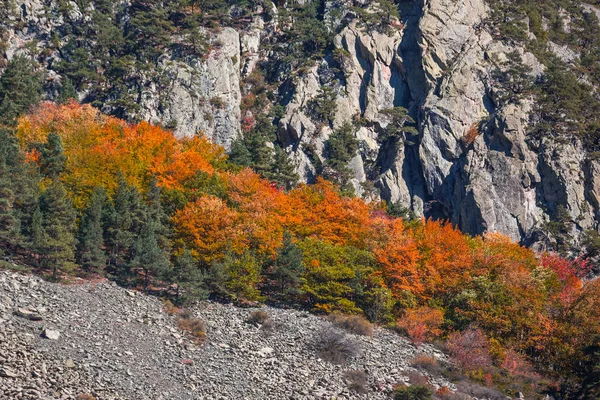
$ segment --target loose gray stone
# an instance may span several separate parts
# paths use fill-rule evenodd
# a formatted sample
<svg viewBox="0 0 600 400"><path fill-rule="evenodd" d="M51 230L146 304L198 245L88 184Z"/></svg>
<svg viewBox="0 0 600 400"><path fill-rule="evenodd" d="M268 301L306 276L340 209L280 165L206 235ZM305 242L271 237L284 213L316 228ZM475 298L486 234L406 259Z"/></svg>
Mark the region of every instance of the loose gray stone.
<svg viewBox="0 0 600 400"><path fill-rule="evenodd" d="M14 311L14 314L22 318L24 318L33 321L41 321L42 319L41 315L40 315L36 312L27 308L19 308Z"/></svg>
<svg viewBox="0 0 600 400"><path fill-rule="evenodd" d="M42 334L43 337L50 340L58 340L60 336L60 332L56 330L46 329L45 329Z"/></svg>

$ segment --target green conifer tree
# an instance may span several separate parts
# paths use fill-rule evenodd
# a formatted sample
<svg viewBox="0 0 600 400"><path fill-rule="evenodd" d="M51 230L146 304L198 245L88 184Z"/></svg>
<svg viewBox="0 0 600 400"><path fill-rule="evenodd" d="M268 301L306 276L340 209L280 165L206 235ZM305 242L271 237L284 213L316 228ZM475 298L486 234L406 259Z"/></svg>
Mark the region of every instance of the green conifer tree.
<svg viewBox="0 0 600 400"><path fill-rule="evenodd" d="M104 188L98 187L93 191L89 206L84 211L81 217L80 222L78 235L77 258L77 263L89 272L98 273L102 271L106 264L106 257L104 249L104 243L102 223L102 214L103 210L106 206L108 199Z"/></svg>
<svg viewBox="0 0 600 400"><path fill-rule="evenodd" d="M64 104L73 99L77 100L78 96L77 92L73 83L68 77L64 77L61 86L58 98L57 99L57 103Z"/></svg>
<svg viewBox="0 0 600 400"><path fill-rule="evenodd" d="M42 194L40 198L40 210L42 217L42 223L43 231L41 243L42 254L42 266L52 269L52 275L56 280L58 271L69 272L73 270L75 258L74 255L76 242L75 235L75 228L76 214L64 187L59 181L53 181Z"/></svg>
<svg viewBox="0 0 600 400"><path fill-rule="evenodd" d="M24 56L15 56L8 64L0 78L0 124L10 125L15 122L16 117L25 112L34 105L38 104L41 99L42 87L42 83L41 74L36 71L36 67L32 61Z"/></svg>
<svg viewBox="0 0 600 400"><path fill-rule="evenodd" d="M131 53L136 54L140 61L155 60L162 54L161 50L171 45L171 34L174 30L174 26L168 16L166 8L157 6L154 1L146 0L133 0L129 8L130 18L127 25L126 32L126 47Z"/></svg>
<svg viewBox="0 0 600 400"><path fill-rule="evenodd" d="M66 157L63 150L62 140L57 133L50 133L47 137L47 142L41 146L40 151L41 155L40 170L43 176L56 180L66 167Z"/></svg>
<svg viewBox="0 0 600 400"><path fill-rule="evenodd" d="M229 153L229 161L237 165L248 167L252 165L252 155L247 147L244 139L238 138L233 141Z"/></svg>
<svg viewBox="0 0 600 400"><path fill-rule="evenodd" d="M257 118L256 124L244 139L245 144L251 156L252 161L250 166L258 173L265 177L270 172L273 161L274 151L267 143L272 143L275 138L275 127L268 116L263 115Z"/></svg>
<svg viewBox="0 0 600 400"><path fill-rule="evenodd" d="M170 267L169 255L159 244L157 236L157 225L155 220L148 220L142 227L133 244L132 249L132 254L131 267L138 268L144 272L143 286L146 290L150 283L150 279L151 275L158 276L166 276Z"/></svg>
<svg viewBox="0 0 600 400"><path fill-rule="evenodd" d="M15 196L13 179L14 165L17 161L14 153L19 151L12 137L6 129L0 130L0 255L6 254L3 250L8 251L14 244L14 237L19 228L18 224L19 222L14 210Z"/></svg>
<svg viewBox="0 0 600 400"><path fill-rule="evenodd" d="M177 284L176 298L178 303L184 303L199 299L207 299L209 293L205 282L206 276L200 268L189 249L184 248L182 252L176 256L170 275L171 281Z"/></svg>
<svg viewBox="0 0 600 400"><path fill-rule="evenodd" d="M0 164L0 255L5 255L4 250L7 250L12 244L12 237L18 225L18 221L14 214L13 204L14 202L14 193L9 182Z"/></svg>
<svg viewBox="0 0 600 400"><path fill-rule="evenodd" d="M412 135L416 135L419 133L413 125L415 122L409 114L407 109L400 107L395 107L383 110L379 113L386 116L390 119L390 123L386 127L383 133L379 138L380 141L392 140L396 142L402 142L405 134Z"/></svg>
<svg viewBox="0 0 600 400"><path fill-rule="evenodd" d="M280 146L275 146L274 157L271 167L271 170L265 175L268 179L274 182L280 187L289 190L295 186L299 179L294 167L284 150Z"/></svg>
<svg viewBox="0 0 600 400"><path fill-rule="evenodd" d="M117 189L114 195L112 204L105 207L103 214L104 233L108 257L108 272L117 276L122 283L128 283L134 272L131 268L132 250L136 235L140 233L146 219L146 211L140 195L137 189L127 183L122 175L119 178Z"/></svg>
<svg viewBox="0 0 600 400"><path fill-rule="evenodd" d="M22 251L31 254L31 226L32 216L35 210L39 205L39 173L34 165L26 162L13 131L9 129L0 128L0 179L3 193L0 197L4 198L4 208L5 226L11 225L11 229L5 232L5 248L11 253Z"/></svg>
<svg viewBox="0 0 600 400"><path fill-rule="evenodd" d="M300 288L302 284L302 275L305 269L303 262L303 252L293 241L292 235L288 231L284 232L282 247L278 249L274 267L273 266L269 278L275 282L279 298L288 302L294 302L294 299L302 292Z"/></svg>
<svg viewBox="0 0 600 400"><path fill-rule="evenodd" d="M156 185L158 184L154 176L151 180L149 189L146 197L147 203L147 218L153 222L155 231L154 233L156 237L159 246L168 254L170 254L172 249L171 243L172 229L169 216L163 206L161 195L161 189Z"/></svg>
<svg viewBox="0 0 600 400"><path fill-rule="evenodd" d="M353 188L350 184L350 180L353 175L348 165L351 160L355 156L358 149L359 142L354 136L354 131L353 127L350 123L346 123L334 131L325 143L325 153L326 159L323 172L324 177L338 184L345 191L353 192Z"/></svg>
<svg viewBox="0 0 600 400"><path fill-rule="evenodd" d="M41 260L44 250L45 252L44 245L46 240L46 236L43 224L43 216L38 202L33 211L31 218L29 241L27 245L28 249L31 250L30 257L31 262L36 265L41 265Z"/></svg>

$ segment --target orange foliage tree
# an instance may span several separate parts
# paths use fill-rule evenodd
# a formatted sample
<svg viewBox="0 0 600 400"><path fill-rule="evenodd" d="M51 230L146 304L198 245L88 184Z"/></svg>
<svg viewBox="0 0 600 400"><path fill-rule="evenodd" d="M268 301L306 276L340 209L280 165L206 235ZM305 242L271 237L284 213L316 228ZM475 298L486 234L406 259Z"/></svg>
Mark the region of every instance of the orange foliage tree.
<svg viewBox="0 0 600 400"><path fill-rule="evenodd" d="M449 224L438 221L424 220L422 224L418 225L412 232L419 255L417 267L417 278L414 286L422 288L419 292L415 293L420 301L425 301L435 296L442 297L452 294L465 282L471 280L473 264L472 249L469 243L469 238Z"/></svg>
<svg viewBox="0 0 600 400"><path fill-rule="evenodd" d="M34 151L36 144L45 142L48 133L57 132L61 138L67 160L66 170L60 177L72 194L76 206L81 207L85 205L94 187L103 186L110 194L116 189L118 176L121 172L128 182L139 189L143 189L151 177L155 176L159 186L167 188L176 188L199 171L214 174L213 165L221 160L224 155L223 149L210 143L207 139L200 137L182 140L177 140L170 132L145 122L135 125L128 124L121 120L103 115L96 109L88 105L81 106L74 102L63 106L43 102L34 113L20 119L17 128L17 134L27 150Z"/></svg>
<svg viewBox="0 0 600 400"><path fill-rule="evenodd" d="M196 201L186 205L182 210L177 211L173 218L176 233L180 241L185 242L193 249L197 257L207 265L218 259L222 259L228 249L240 254L247 248L247 240L237 224L240 217L238 212L229 208L224 201L211 195L199 197Z"/></svg>
<svg viewBox="0 0 600 400"><path fill-rule="evenodd" d="M430 341L441 336L443 332L441 327L444 320L444 314L442 310L433 308L426 306L422 306L415 309L410 309L406 311L405 315L398 320L398 327L406 331L408 335L415 344L420 344L426 341Z"/></svg>

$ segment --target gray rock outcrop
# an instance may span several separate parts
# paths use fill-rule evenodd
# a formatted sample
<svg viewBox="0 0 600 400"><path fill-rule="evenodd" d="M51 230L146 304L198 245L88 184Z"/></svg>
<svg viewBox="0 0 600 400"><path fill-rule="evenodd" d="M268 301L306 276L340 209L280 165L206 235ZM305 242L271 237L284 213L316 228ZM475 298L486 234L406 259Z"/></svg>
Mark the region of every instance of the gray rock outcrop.
<svg viewBox="0 0 600 400"><path fill-rule="evenodd" d="M228 149L231 143L240 133L240 103L241 99L240 84L240 34L232 28L225 28L212 39L215 46L204 59L198 59L188 63L163 59L161 66L169 83L167 89L158 89L156 85L151 85L141 96L142 118L151 122L172 124L176 136L192 136L201 132L214 142Z"/></svg>

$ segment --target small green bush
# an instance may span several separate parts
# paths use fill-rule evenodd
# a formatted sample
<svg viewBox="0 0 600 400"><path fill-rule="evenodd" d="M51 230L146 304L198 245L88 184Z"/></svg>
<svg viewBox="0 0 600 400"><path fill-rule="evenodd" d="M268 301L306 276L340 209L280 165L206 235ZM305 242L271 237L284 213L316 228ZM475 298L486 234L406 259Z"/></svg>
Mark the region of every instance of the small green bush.
<svg viewBox="0 0 600 400"><path fill-rule="evenodd" d="M413 385L409 386L398 386L394 391L394 400L428 400L433 399L433 394L432 390L427 387L423 385Z"/></svg>

